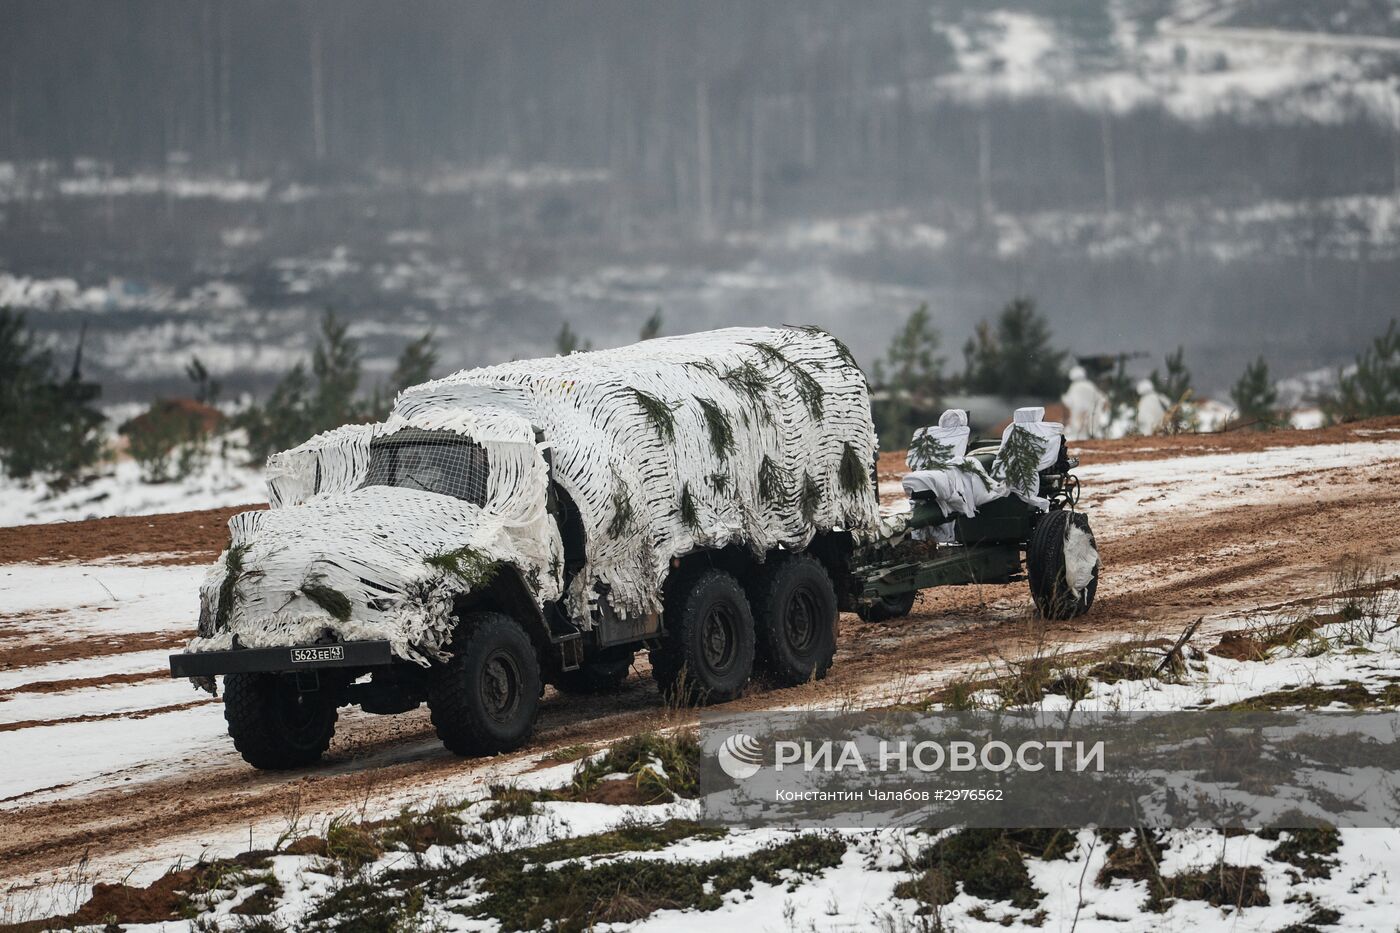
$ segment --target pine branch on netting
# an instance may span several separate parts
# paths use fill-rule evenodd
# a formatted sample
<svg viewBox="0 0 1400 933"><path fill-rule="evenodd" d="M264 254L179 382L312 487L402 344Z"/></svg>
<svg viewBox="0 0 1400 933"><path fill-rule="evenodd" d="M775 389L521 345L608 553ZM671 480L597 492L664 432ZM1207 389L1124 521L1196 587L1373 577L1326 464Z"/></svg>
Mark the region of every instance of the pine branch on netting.
<svg viewBox="0 0 1400 933"><path fill-rule="evenodd" d="M457 578L471 588L476 588L488 582L496 572L496 562L471 546L463 546L452 550L423 558L425 564L446 574Z"/></svg>
<svg viewBox="0 0 1400 933"><path fill-rule="evenodd" d="M350 618L352 605L348 597L340 591L326 584L324 574L317 572L309 575L299 588L301 593L338 621L345 622Z"/></svg>
<svg viewBox="0 0 1400 933"><path fill-rule="evenodd" d="M732 424L729 417L714 400L703 397L697 397L697 401L702 411L713 450L717 457L725 459L737 449Z"/></svg>
<svg viewBox="0 0 1400 933"><path fill-rule="evenodd" d="M662 438L673 443L675 439L675 424L674 411L676 406L644 391L636 388L629 388L636 401Z"/></svg>
<svg viewBox="0 0 1400 933"><path fill-rule="evenodd" d="M800 506L804 519L810 523L814 520L821 503L821 490L814 478L804 470L802 486L800 494Z"/></svg>
<svg viewBox="0 0 1400 933"><path fill-rule="evenodd" d="M698 531L700 527L697 505L691 491L690 483L686 482L683 486L679 506L679 513L682 524L692 531Z"/></svg>
<svg viewBox="0 0 1400 933"><path fill-rule="evenodd" d="M723 375L716 364L709 360L691 360L682 365L696 369L718 378L722 378Z"/></svg>
<svg viewBox="0 0 1400 933"><path fill-rule="evenodd" d="M868 468L855 448L847 441L844 446L839 468L838 475L841 487L847 494L858 495L867 487L870 481L870 477Z"/></svg>
<svg viewBox="0 0 1400 933"><path fill-rule="evenodd" d="M771 458L765 455L762 460L758 474L759 482L759 496L765 503L776 504L784 502L788 499L791 476Z"/></svg>
<svg viewBox="0 0 1400 933"><path fill-rule="evenodd" d="M244 544L236 544L228 548L225 558L224 576L219 588L218 603L215 609L215 631L223 631L227 626L238 598L237 587L244 575L244 561L250 545Z"/></svg>
<svg viewBox="0 0 1400 933"><path fill-rule="evenodd" d="M631 528L634 518L634 510L621 475L614 469L612 473L613 486L612 499L612 505L613 515L608 526L608 533L612 538L621 537Z"/></svg>
<svg viewBox="0 0 1400 933"><path fill-rule="evenodd" d="M844 342L820 326L812 324L805 325L787 325L788 327L805 332L812 335L818 335L827 337L832 341L838 356L845 365L858 371L861 369L853 354Z"/></svg>
<svg viewBox="0 0 1400 933"><path fill-rule="evenodd" d="M746 360L719 377L736 394L748 399L765 424L773 424L773 419L768 394L768 379L761 370L750 361Z"/></svg>
<svg viewBox="0 0 1400 933"><path fill-rule="evenodd" d="M767 362L789 373L793 377L795 390L813 418L819 419L823 416L824 400L824 389L812 374L788 358L776 345L763 341L751 341L747 345L759 351Z"/></svg>

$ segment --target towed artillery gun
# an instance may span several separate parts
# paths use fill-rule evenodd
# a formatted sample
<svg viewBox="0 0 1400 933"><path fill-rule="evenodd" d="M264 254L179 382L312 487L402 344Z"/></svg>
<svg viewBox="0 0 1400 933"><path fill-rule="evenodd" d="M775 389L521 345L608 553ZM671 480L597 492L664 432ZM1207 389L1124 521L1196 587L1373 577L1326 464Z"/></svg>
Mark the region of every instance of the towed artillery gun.
<svg viewBox="0 0 1400 933"><path fill-rule="evenodd" d="M923 562L905 560L904 539L949 528L938 496L915 504L924 531L881 518L875 472L876 442L865 379L843 344L816 328L737 328L467 371L405 390L384 423L343 426L268 459L269 509L242 513L229 520L230 543L201 584L198 635L171 662L171 671L213 692L221 674L229 733L244 758L259 769L298 768L318 760L330 744L340 706L393 715L427 704L439 738L458 755L490 754L518 748L531 735L545 684L567 693L599 693L620 686L640 649L648 652L653 677L663 691L696 703L733 700L755 674L784 687L825 676L834 658L840 609L878 616L882 605L900 607L921 586L1009 577L1020 565L1009 522L999 538L938 545ZM1016 533L1047 525L1024 501ZM960 576L940 551L951 548L974 557Z"/></svg>

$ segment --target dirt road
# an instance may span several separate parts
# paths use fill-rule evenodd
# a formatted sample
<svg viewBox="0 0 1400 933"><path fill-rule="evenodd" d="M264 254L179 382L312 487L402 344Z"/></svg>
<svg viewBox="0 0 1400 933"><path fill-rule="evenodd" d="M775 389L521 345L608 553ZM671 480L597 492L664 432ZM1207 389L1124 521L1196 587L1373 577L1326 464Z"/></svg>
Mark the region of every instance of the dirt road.
<svg viewBox="0 0 1400 933"><path fill-rule="evenodd" d="M178 643L189 618L184 580L222 547L224 513L211 512L0 530L0 583L11 573L10 591L0 590L0 771L30 767L24 755L44 756L64 741L85 770L71 780L18 782L16 792L1 792L0 884L58 874L90 852L105 876L159 852L198 851L200 843L264 832L293 816L384 806L418 793L468 793L476 785L529 769L545 751L577 743L600 743L688 716L663 710L642 659L622 693L584 703L548 693L535 739L520 753L484 761L458 760L439 747L424 712L375 718L347 710L325 765L291 774L264 774L246 767L218 737L221 708L188 691L172 698L159 661L166 646ZM1256 609L1316 596L1346 562L1400 567L1400 505L1392 485L1400 462L1400 418L1317 432L1131 440L1074 445L1082 459L1083 507L1093 519L1105 568L1094 610L1078 620L1046 625L1033 620L1024 583L927 591L908 618L875 626L843 615L837 661L827 680L797 689L751 691L735 707L840 706L917 694L950 675L1026 649L1041 638L1075 649L1136 634L1175 634L1196 616L1207 616L1206 633L1240 625ZM37 574L80 572L100 577L116 602L110 613L75 598L71 610L30 598ZM136 719L175 743L132 765L129 750L94 741L96 735L138 741ZM888 454L881 462L882 488L897 489L900 457ZM121 619L121 634L97 639L107 618ZM81 759L111 753L111 763ZM14 612L6 594L23 596ZM181 729L195 737L182 746Z"/></svg>

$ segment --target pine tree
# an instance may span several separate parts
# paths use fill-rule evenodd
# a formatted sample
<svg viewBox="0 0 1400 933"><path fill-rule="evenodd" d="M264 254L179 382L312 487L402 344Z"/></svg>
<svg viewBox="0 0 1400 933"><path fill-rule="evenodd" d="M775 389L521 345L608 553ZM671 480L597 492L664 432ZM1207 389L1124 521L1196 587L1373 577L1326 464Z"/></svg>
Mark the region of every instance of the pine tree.
<svg viewBox="0 0 1400 933"><path fill-rule="evenodd" d="M101 392L100 385L84 380L81 372L83 340L81 336L67 377L57 375L50 352L36 346L22 315L0 308L0 456L5 474L15 478L27 478L36 474L47 474L54 486L61 488L70 485L99 459L104 447L100 429L105 418L93 405Z"/></svg>
<svg viewBox="0 0 1400 933"><path fill-rule="evenodd" d="M1065 351L1053 348L1051 331L1047 320L1036 312L1034 300L1018 296L1005 306L997 320L995 329L986 321L979 323L975 336L964 345L965 369L963 381L968 391L998 395L1004 398L1027 396L1046 398L1057 397L1064 389L1067 381L1064 372Z"/></svg>
<svg viewBox="0 0 1400 933"><path fill-rule="evenodd" d="M1277 409L1278 394L1270 378L1268 366L1262 355L1256 361L1248 364L1244 372L1231 390L1231 396L1235 403L1238 420L1256 430L1264 430L1277 425L1279 417Z"/></svg>
<svg viewBox="0 0 1400 933"><path fill-rule="evenodd" d="M1395 414L1400 414L1400 324L1392 320L1386 332L1373 340L1372 345L1357 357L1352 372L1339 372L1337 389L1322 398L1322 407L1330 422L1336 423Z"/></svg>
<svg viewBox="0 0 1400 933"><path fill-rule="evenodd" d="M875 383L882 391L883 398L874 406L874 417L884 446L898 448L908 444L912 433L936 417L939 399L944 389L943 358L937 354L941 344L941 335L933 324L927 304L922 304L914 310L891 342L884 359L876 362L873 373Z"/></svg>
<svg viewBox="0 0 1400 933"><path fill-rule="evenodd" d="M398 357L391 379L391 386L396 392L429 381L433 369L438 361L438 355L433 346L434 334L431 330L405 346Z"/></svg>
<svg viewBox="0 0 1400 933"><path fill-rule="evenodd" d="M1156 390L1168 399L1169 412L1164 424L1165 433L1174 434L1193 429L1196 425L1195 413L1191 403L1193 392L1191 372L1184 362L1184 348L1179 346L1174 353L1169 353L1164 359L1165 371L1162 375L1154 368L1149 377Z"/></svg>
<svg viewBox="0 0 1400 933"><path fill-rule="evenodd" d="M298 363L279 381L265 404L250 407L236 422L247 431L249 453L257 461L274 452L295 446L317 433L362 420L374 411L357 398L361 372L360 353L356 343L347 336L347 328L328 312L322 320L321 337L313 351L310 377L304 364Z"/></svg>
<svg viewBox="0 0 1400 933"><path fill-rule="evenodd" d="M361 377L361 356L357 342L348 337L348 325L338 320L329 310L321 320L321 339L313 352L312 368L315 384L311 416L317 431L323 430L358 420L362 412L355 403Z"/></svg>
<svg viewBox="0 0 1400 933"><path fill-rule="evenodd" d="M592 346L591 342L585 342L580 340L567 321L565 321L556 337L555 343L556 355L567 356L574 352L591 350Z"/></svg>
<svg viewBox="0 0 1400 933"><path fill-rule="evenodd" d="M884 372L890 385L927 396L936 396L941 388L943 359L937 355L942 337L933 325L926 302L914 310L887 350Z"/></svg>
<svg viewBox="0 0 1400 933"><path fill-rule="evenodd" d="M186 364L185 371L187 376L194 385L194 398L202 404L214 405L221 392L221 384L218 380L214 379L207 368L197 356L192 356L191 360Z"/></svg>
<svg viewBox="0 0 1400 933"><path fill-rule="evenodd" d="M1126 354L1119 354L1115 368L1107 378L1104 389L1109 401L1110 411L1115 418L1123 411L1134 412L1139 398L1133 380L1128 377L1126 369Z"/></svg>
<svg viewBox="0 0 1400 933"><path fill-rule="evenodd" d="M663 316L661 309L658 306L644 323L639 334L639 340L643 341L653 339L661 335L661 331L664 323Z"/></svg>

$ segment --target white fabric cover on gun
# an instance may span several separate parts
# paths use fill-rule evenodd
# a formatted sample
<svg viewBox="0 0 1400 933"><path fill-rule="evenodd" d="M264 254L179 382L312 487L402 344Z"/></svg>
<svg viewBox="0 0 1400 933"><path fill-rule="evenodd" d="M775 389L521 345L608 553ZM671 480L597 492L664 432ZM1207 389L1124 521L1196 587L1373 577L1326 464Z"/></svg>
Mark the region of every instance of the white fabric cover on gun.
<svg viewBox="0 0 1400 933"><path fill-rule="evenodd" d="M1049 501L1039 495L1039 472L1053 466L1059 455L1065 429L1061 423L1044 421L1044 407L1025 407L1015 410L1011 424L1004 430L1000 449L992 469L993 475L1007 482L1010 490L1032 506L1042 511L1048 510ZM1026 483L1020 484L1007 477L1007 465L1003 458L1014 430L1025 432L1041 449L1034 471Z"/></svg>
<svg viewBox="0 0 1400 933"><path fill-rule="evenodd" d="M977 460L965 456L970 432L965 410L951 408L941 416L938 426L922 428L915 434L905 461L913 470L902 478L902 485L907 495L917 492L931 492L940 508L947 516L962 515L972 518L981 504L1007 495L1005 487L991 478ZM941 527L932 531L932 538L942 541L951 540L951 528ZM914 532L915 539L924 539L923 528Z"/></svg>
<svg viewBox="0 0 1400 933"><path fill-rule="evenodd" d="M928 466L918 454L923 444L933 441L948 448L948 455L953 458L962 458L966 453L970 432L966 411L961 409L948 409L941 415L938 425L918 429L913 436L906 457L906 464L910 470L922 470Z"/></svg>

